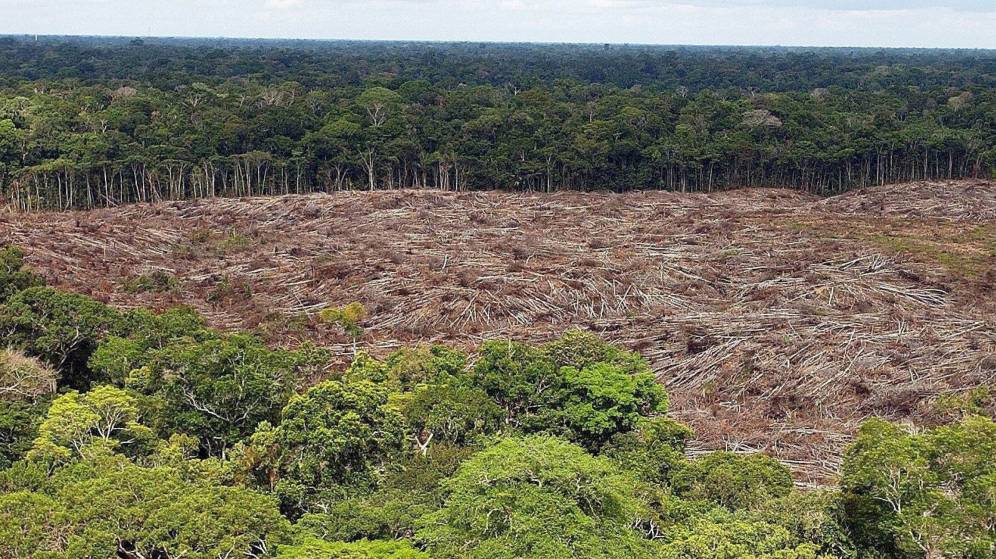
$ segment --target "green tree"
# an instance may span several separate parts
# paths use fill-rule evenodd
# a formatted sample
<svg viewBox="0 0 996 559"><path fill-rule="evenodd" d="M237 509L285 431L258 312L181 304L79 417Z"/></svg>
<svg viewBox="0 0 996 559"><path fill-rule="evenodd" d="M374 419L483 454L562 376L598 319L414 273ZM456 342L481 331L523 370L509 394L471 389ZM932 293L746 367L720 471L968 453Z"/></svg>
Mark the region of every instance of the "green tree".
<svg viewBox="0 0 996 559"><path fill-rule="evenodd" d="M57 544L67 550L69 557L120 557L128 559L147 557L186 557L205 559L232 556L271 557L277 545L288 540L290 524L281 516L274 499L245 489L221 486L208 482L186 480L170 467L142 468L119 456L99 456L60 470L48 483L46 493L54 496L57 511L66 511L55 517L59 522L52 534L69 534ZM55 545L36 549L36 557L47 557L46 552L59 551Z"/></svg>
<svg viewBox="0 0 996 559"><path fill-rule="evenodd" d="M454 476L444 482L445 504L442 509L423 518L417 533L418 540L426 544L434 558L510 558L653 557L655 546L642 531L635 528L649 521L651 513L639 490L639 484L609 460L591 456L581 448L561 440L542 435L504 440L482 451L463 464Z"/></svg>
<svg viewBox="0 0 996 559"><path fill-rule="evenodd" d="M794 488L790 471L776 460L763 454L740 454L716 451L695 460L688 461L685 467L678 469L671 478L672 485L676 494L684 498L705 500L732 510L756 508L770 499L787 495Z"/></svg>
<svg viewBox="0 0 996 559"><path fill-rule="evenodd" d="M43 279L33 272L24 268L24 252L16 247L7 246L0 249L0 304L6 303L13 295L24 289L43 285Z"/></svg>
<svg viewBox="0 0 996 559"><path fill-rule="evenodd" d="M123 386L127 383L131 371L147 366L154 360L156 352L182 341L202 342L219 339L223 337L220 333L210 330L203 319L193 309L185 307L177 307L158 314L142 309L133 311L124 316L119 335L111 336L98 346L88 361L88 366L98 378Z"/></svg>
<svg viewBox="0 0 996 559"><path fill-rule="evenodd" d="M374 541L362 540L348 543L342 542L329 542L313 538L309 538L298 544L281 546L277 555L277 559L429 559L429 555L412 546L409 542L401 541Z"/></svg>
<svg viewBox="0 0 996 559"><path fill-rule="evenodd" d="M788 530L778 525L737 518L721 512L699 518L668 536L672 541L663 547L660 557L664 559L833 559L828 556L820 555L818 546L811 543L803 543Z"/></svg>
<svg viewBox="0 0 996 559"><path fill-rule="evenodd" d="M62 292L46 287L30 287L14 295L0 310L0 334L11 344L24 350L28 354L39 358L61 371L60 385L78 389L86 389L93 380L87 362L94 350L121 325L121 313L86 296Z"/></svg>
<svg viewBox="0 0 996 559"><path fill-rule="evenodd" d="M263 485L279 494L286 510L294 514L305 512L327 495L339 495L372 486L388 461L402 449L403 419L399 411L388 402L388 391L382 386L366 381L347 383L339 381L326 381L291 399L281 413L279 425L263 422L252 437L244 456L247 465Z"/></svg>
<svg viewBox="0 0 996 559"><path fill-rule="evenodd" d="M39 428L39 433L27 457L52 464L62 464L88 456L94 446L133 454L149 445L153 435L149 428L139 423L138 406L135 398L127 392L111 386L101 386L83 394L73 391L56 398L48 410L46 418Z"/></svg>
<svg viewBox="0 0 996 559"><path fill-rule="evenodd" d="M293 393L297 380L326 365L326 352L305 348L295 351L269 348L258 339L247 334L230 334L201 340L187 337L175 340L162 348L148 353L146 364L131 373L127 384L148 397L149 421L163 437L174 432L192 435L198 438L204 451L212 455L223 455L228 448L249 436L261 421L275 421Z"/></svg>
<svg viewBox="0 0 996 559"><path fill-rule="evenodd" d="M426 454L407 454L392 462L376 491L339 500L326 507L320 512L305 514L297 525L326 540L354 541L360 539L385 539L414 538L417 521L423 516L439 509L443 503L441 483L455 472L460 465L473 454L473 449L446 443L438 443L431 446Z"/></svg>
<svg viewBox="0 0 996 559"><path fill-rule="evenodd" d="M846 453L842 473L842 484L848 523L860 548L864 550L877 550L900 557L951 558L979 559L991 556L996 548L996 537L992 528L996 512L996 469L992 457L996 451L996 424L990 419L972 415L957 423L918 434L881 420L870 420L862 426L855 441Z"/></svg>
<svg viewBox="0 0 996 559"><path fill-rule="evenodd" d="M560 339L540 348L516 342L495 341L484 343L473 372L474 383L481 388L504 409L509 423L524 432L545 432L563 436L595 451L617 433L633 430L641 418L663 414L667 409L667 397L643 360L636 355L616 348L592 335L573 330Z"/></svg>
<svg viewBox="0 0 996 559"><path fill-rule="evenodd" d="M66 520L66 512L56 500L43 494L22 491L5 494L0 494L0 557L15 559L58 557L65 552L72 531Z"/></svg>
<svg viewBox="0 0 996 559"><path fill-rule="evenodd" d="M663 417L642 419L634 430L615 434L602 449L602 454L614 460L624 468L636 474L642 481L660 486L668 486L674 472L684 467L686 461L684 454L686 441L692 438L693 432L685 425Z"/></svg>
<svg viewBox="0 0 996 559"><path fill-rule="evenodd" d="M14 463L24 457L31 448L38 434L38 430L44 419L51 400L47 397L35 401L15 400L0 400L0 471L10 467Z"/></svg>
<svg viewBox="0 0 996 559"><path fill-rule="evenodd" d="M667 400L664 391L651 374L646 373L633 375L618 367L607 363L599 363L579 370L572 367L561 368L562 382L557 400L556 423L563 426L568 437L589 448L598 449L615 434L633 430L643 417L667 413Z"/></svg>

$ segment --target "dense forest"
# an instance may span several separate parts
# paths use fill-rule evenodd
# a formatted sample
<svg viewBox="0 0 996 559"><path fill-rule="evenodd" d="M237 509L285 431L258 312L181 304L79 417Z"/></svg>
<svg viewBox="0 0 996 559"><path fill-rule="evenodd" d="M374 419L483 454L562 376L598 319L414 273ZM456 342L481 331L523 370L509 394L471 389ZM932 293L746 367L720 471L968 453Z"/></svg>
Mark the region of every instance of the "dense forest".
<svg viewBox="0 0 996 559"><path fill-rule="evenodd" d="M6 204L19 209L85 208L143 201L363 189L428 188L459 190L659 189L700 191L749 186L782 186L829 194L867 185L938 178L993 176L996 171L996 52L982 51L396 43L0 37L0 186Z"/></svg>
<svg viewBox="0 0 996 559"><path fill-rule="evenodd" d="M346 370L330 367L326 349L307 345L292 349L270 348L250 333L214 331L191 309L119 311L86 296L52 289L23 265L23 252L7 246L0 255L0 391L0 557L7 559L102 558L135 559L321 559L591 559L991 559L996 551L996 426L978 407L993 396L980 391L949 397L932 428L915 431L874 418L863 425L845 456L839 484L819 490L798 490L787 467L764 455L717 451L688 458L685 445L694 433L668 416L668 397L643 358L578 329L540 346L505 340L487 341L473 356L442 346L404 348L381 360L360 351ZM351 304L316 317L354 337L362 336L363 306Z"/></svg>

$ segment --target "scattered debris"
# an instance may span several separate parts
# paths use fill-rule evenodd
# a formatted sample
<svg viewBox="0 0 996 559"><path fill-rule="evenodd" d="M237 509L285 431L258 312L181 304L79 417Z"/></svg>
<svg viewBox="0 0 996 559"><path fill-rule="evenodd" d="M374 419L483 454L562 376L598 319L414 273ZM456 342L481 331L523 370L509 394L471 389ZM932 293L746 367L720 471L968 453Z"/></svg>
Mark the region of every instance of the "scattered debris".
<svg viewBox="0 0 996 559"><path fill-rule="evenodd" d="M309 339L333 347L345 364L355 352L351 334L318 318L323 310L358 303L367 311L355 321L364 334L358 345L380 355L402 345L434 341L470 348L491 337L512 337L541 342L576 324L645 354L671 393L674 414L694 427L698 437L693 449L767 450L794 466L802 483L823 481L836 473L841 452L860 420L876 414L898 420L928 418L936 397L996 382L996 333L996 253L985 258L989 227L996 227L996 184L984 180L875 187L826 200L788 190L762 189L691 195L662 192L521 194L412 191L358 192L273 198L199 200L61 214L0 215L0 239L26 248L28 262L55 284L125 307L193 305L218 327L257 329L274 343L295 344ZM163 291L119 289L128 279L155 269L168 269L183 289ZM942 250L911 252L904 243L881 243L882 237L946 242ZM947 253L968 257L971 274L940 260ZM240 297L216 295L221 283L240 286Z"/></svg>

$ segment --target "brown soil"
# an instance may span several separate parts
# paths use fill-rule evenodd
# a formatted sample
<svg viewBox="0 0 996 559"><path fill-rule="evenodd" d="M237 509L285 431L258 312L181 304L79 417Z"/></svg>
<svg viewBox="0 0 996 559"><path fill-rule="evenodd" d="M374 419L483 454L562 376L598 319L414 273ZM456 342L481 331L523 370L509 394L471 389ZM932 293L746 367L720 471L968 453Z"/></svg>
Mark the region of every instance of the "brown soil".
<svg viewBox="0 0 996 559"><path fill-rule="evenodd" d="M123 307L192 304L219 327L255 329L275 343L292 345L306 339L333 346L344 363L354 348L343 331L314 320L320 309L360 301L369 311L359 345L381 355L400 345L438 340L470 349L489 337L547 340L572 326L582 326L644 353L669 389L675 415L696 428L696 448L765 449L794 465L802 480L824 481L837 470L841 452L860 421L875 414L899 420L928 420L935 397L996 381L996 186L985 180L878 187L826 200L786 190L752 190L703 195L663 193L529 195L501 193L384 192L160 203L86 212L0 216L0 239L26 248L29 263L55 284Z"/></svg>

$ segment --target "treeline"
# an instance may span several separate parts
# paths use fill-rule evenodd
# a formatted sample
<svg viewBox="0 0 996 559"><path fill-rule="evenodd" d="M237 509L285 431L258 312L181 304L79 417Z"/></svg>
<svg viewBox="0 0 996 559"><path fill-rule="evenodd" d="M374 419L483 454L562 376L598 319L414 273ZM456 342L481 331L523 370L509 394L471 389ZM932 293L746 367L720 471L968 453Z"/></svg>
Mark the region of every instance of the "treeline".
<svg viewBox="0 0 996 559"><path fill-rule="evenodd" d="M981 415L995 403L985 390L947 399L939 426L915 433L880 420L867 421L846 455L839 487L815 492L798 492L786 467L765 455L716 452L691 460L684 453L691 430L667 417L668 397L640 356L577 330L539 347L507 340L484 343L475 358L442 346L401 349L382 361L360 352L347 370L331 370L323 348L272 349L250 334L216 332L189 309L118 311L86 297L49 288L22 266L20 251L0 249L0 356L0 558L217 559L221 558L526 559L636 558L641 559L989 559L995 553L994 514L996 424ZM357 337L362 316L348 307L323 315Z"/></svg>
<svg viewBox="0 0 996 559"><path fill-rule="evenodd" d="M0 186L8 205L23 210L83 208L138 202L221 196L245 196L361 189L431 188L447 190L500 189L541 191L658 189L700 191L749 186L781 186L828 194L868 185L927 179L991 176L996 170L996 89L984 86L992 77L992 57L973 53L925 52L922 66L874 66L879 59L915 61L902 52L818 51L810 56L793 51L724 49L676 50L518 46L422 45L411 54L394 44L365 45L314 47L132 45L44 42L37 45L11 39L0 43L10 54L11 76L23 76L0 91ZM631 69L632 57L677 57L697 72L673 70L695 86L676 85L662 78L579 80L568 64L559 78L541 69L549 58L560 61L572 53L580 59L605 56L598 67L611 70ZM706 79L711 64L746 58L793 80L770 92L747 84L764 82L746 62L738 79ZM522 75L499 83L487 72L466 83L468 61L491 62ZM283 70L249 71L260 59L285 59ZM140 63L154 55L172 83ZM80 69L89 62L120 69L120 74ZM68 79L61 64L75 64L86 79ZM325 70L342 79L326 87L315 80ZM869 79L856 83L839 76L845 67ZM896 83L871 77L902 74ZM212 73L208 60L227 60ZM341 64L352 70L327 68L321 64ZM945 86L929 76L947 75ZM394 72L386 61L398 56ZM828 87L799 88L817 82Z"/></svg>
<svg viewBox="0 0 996 559"><path fill-rule="evenodd" d="M291 80L310 88L358 87L380 77L398 81L427 80L443 88L483 85L528 88L563 80L628 88L636 86L664 89L686 88L694 93L703 90L807 91L834 86L855 90L996 87L996 52L989 50L686 46L342 41L81 37L0 36L0 85L13 85L21 81L74 79L90 86L120 80L147 83L164 91L199 81L213 83L240 78L270 85Z"/></svg>

